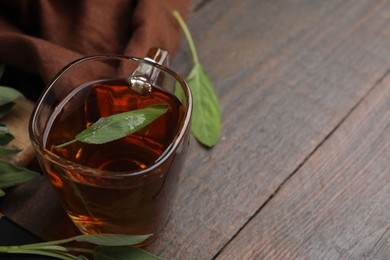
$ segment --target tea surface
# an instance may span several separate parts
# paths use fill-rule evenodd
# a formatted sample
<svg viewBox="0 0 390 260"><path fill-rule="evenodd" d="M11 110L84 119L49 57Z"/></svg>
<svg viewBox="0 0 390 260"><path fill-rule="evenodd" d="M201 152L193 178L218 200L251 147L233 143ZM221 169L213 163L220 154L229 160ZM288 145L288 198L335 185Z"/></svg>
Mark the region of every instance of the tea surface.
<svg viewBox="0 0 390 260"><path fill-rule="evenodd" d="M184 113L183 107L176 97L166 92L155 88L150 94L142 96L130 90L126 82L121 80L106 81L83 85L77 88L66 100L58 110L57 114L53 114L45 133L45 147L61 157L74 162L93 168L110 171L130 171L143 169L155 162L168 147L177 133ZM154 104L169 104L168 112L158 119L140 131L121 139L104 144L94 145L78 142L72 145L57 150L54 146L72 139L80 132L102 117L106 117L113 114L144 108Z"/></svg>

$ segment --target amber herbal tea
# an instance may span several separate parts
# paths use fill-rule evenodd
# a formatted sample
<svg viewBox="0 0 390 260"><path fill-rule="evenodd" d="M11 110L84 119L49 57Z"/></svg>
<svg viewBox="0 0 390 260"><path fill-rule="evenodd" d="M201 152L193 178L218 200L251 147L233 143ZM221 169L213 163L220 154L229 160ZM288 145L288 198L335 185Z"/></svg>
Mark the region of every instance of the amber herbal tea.
<svg viewBox="0 0 390 260"><path fill-rule="evenodd" d="M73 90L63 101L50 117L44 133L44 147L54 154L68 161L95 169L102 170L91 174L80 174L76 167L65 170L60 169L49 162L45 164L48 177L54 186L62 201L65 209L74 222L87 233L113 233L146 234L153 233L155 227L167 214L165 204L173 184L177 180L176 176L165 175L165 167L159 169L157 173L147 173L156 176L134 176L130 183L119 180L116 175L111 178L99 178L111 173L132 172L145 169L156 163L169 148L179 131L184 119L185 110L179 100L174 95L154 87L152 92L143 96L129 89L128 83L124 80L108 80L83 84ZM168 112L138 132L115 141L97 145L79 142L60 148L54 148L60 143L67 141L99 119L114 114L138 109L161 103L168 104Z"/></svg>
<svg viewBox="0 0 390 260"><path fill-rule="evenodd" d="M130 57L110 55L87 56L74 61L62 69L44 91L37 104L30 121L30 138L43 171L50 181L67 213L81 232L88 234L99 233L114 233L134 235L153 235L141 245L146 244L154 240L168 219L188 145L192 110L192 97L188 86L182 78L170 69L151 61L149 57L162 63L168 54L160 49L154 49L148 55L149 60ZM129 132L120 130L134 123L126 115L148 110L139 119L141 123ZM103 142L86 142L77 137L86 130L92 137L108 140ZM98 132L94 130L100 122L105 122ZM171 93L178 95L180 99ZM115 122L112 128L111 122Z"/></svg>

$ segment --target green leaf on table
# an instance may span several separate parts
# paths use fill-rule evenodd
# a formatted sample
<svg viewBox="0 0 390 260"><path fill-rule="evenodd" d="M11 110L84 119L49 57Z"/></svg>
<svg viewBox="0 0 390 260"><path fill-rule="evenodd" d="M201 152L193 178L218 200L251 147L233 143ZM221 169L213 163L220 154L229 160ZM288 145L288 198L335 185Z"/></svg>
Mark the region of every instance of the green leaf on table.
<svg viewBox="0 0 390 260"><path fill-rule="evenodd" d="M0 106L0 119L4 118L11 110L15 103L14 102L10 102Z"/></svg>
<svg viewBox="0 0 390 260"><path fill-rule="evenodd" d="M209 147L214 146L218 141L220 134L221 117L218 99L212 86L211 81L206 72L201 65L197 62L187 78L187 82L191 88L193 99L193 109L191 130L199 142Z"/></svg>
<svg viewBox="0 0 390 260"><path fill-rule="evenodd" d="M23 97L23 94L17 90L13 88L2 86L0 86L0 106L7 104L14 101L16 99L20 97Z"/></svg>
<svg viewBox="0 0 390 260"><path fill-rule="evenodd" d="M210 78L201 64L200 64L194 43L188 28L183 19L178 11L173 11L173 15L176 19L181 27L186 37L190 47L194 62L194 66L186 80L191 90L193 98L193 110L191 127L191 131L199 142L208 147L214 146L217 142L220 136L221 114L219 101ZM182 99L183 94L176 87L175 95L180 99Z"/></svg>
<svg viewBox="0 0 390 260"><path fill-rule="evenodd" d="M150 253L142 249L128 246L124 246L108 247L102 246L96 248L94 254L94 259L97 260L102 260L123 259L127 259L148 260L158 260L163 259Z"/></svg>
<svg viewBox="0 0 390 260"><path fill-rule="evenodd" d="M9 147L0 146L0 156L4 156L16 154L20 152L21 150L17 148L11 147L7 148Z"/></svg>
<svg viewBox="0 0 390 260"><path fill-rule="evenodd" d="M78 141L91 144L101 144L116 140L136 132L149 124L168 111L168 104L157 104L141 109L115 114L104 118L100 118L99 120L83 131L76 135L75 139L60 145L57 145L56 148L60 148L75 142Z"/></svg>
<svg viewBox="0 0 390 260"><path fill-rule="evenodd" d="M6 194L1 188L0 190L0 197L2 197L6 195Z"/></svg>
<svg viewBox="0 0 390 260"><path fill-rule="evenodd" d="M30 254L51 256L52 257L62 259L89 259L82 255L73 255L73 253L78 253L82 252L94 255L94 259L161 259L143 250L132 247L130 246L132 245L140 243L147 239L151 235L135 235L113 234L92 234L90 235L80 235L68 238L57 240L36 243L13 246L0 246L0 253L19 254ZM73 243L71 247L67 247L65 244L76 241L90 243L98 246L92 249L79 248Z"/></svg>
<svg viewBox="0 0 390 260"><path fill-rule="evenodd" d="M123 246L134 245L142 242L151 236L152 235L135 235L113 234L94 234L92 235L81 235L73 237L74 242L75 241L82 242L86 242L101 246Z"/></svg>
<svg viewBox="0 0 390 260"><path fill-rule="evenodd" d="M36 172L29 170L25 168L19 167L11 163L6 161L0 160L0 189L3 189L31 180L39 176L40 174Z"/></svg>
<svg viewBox="0 0 390 260"><path fill-rule="evenodd" d="M11 110L14 104L14 100L15 100L20 97L23 97L23 94L17 90L13 88L2 86L0 86L0 119L6 116Z"/></svg>
<svg viewBox="0 0 390 260"><path fill-rule="evenodd" d="M4 124L0 124L0 145L2 146L6 145L14 139L14 136L10 133L8 128Z"/></svg>

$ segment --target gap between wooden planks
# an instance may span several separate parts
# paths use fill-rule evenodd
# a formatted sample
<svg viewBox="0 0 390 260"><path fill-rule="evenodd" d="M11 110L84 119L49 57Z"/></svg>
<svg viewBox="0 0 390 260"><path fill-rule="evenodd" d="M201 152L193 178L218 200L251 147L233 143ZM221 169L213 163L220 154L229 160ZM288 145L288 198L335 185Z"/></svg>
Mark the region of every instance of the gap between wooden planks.
<svg viewBox="0 0 390 260"><path fill-rule="evenodd" d="M390 78L388 70L384 77L354 109L293 175L283 183L276 194L268 202L218 255L219 260L230 256L255 259L284 259L288 258L315 259L363 258L378 259L390 256L390 177Z"/></svg>
<svg viewBox="0 0 390 260"><path fill-rule="evenodd" d="M215 77L217 89L221 94L224 113L223 127L225 140L208 152L190 150L185 173L180 184L179 198L171 219L160 239L150 246L151 251L170 259L204 259L214 256L240 230L282 183L343 119L384 73L389 65L386 61L388 36L380 31L386 23L386 11L383 1L326 1L280 1L274 2L237 1L233 4L223 4L217 9L218 1L213 1L200 10L193 31L201 30L202 40L198 45L204 54L202 59ZM227 57L234 58L234 66L230 66ZM240 32L244 27L246 34ZM210 58L207 64L207 52Z"/></svg>

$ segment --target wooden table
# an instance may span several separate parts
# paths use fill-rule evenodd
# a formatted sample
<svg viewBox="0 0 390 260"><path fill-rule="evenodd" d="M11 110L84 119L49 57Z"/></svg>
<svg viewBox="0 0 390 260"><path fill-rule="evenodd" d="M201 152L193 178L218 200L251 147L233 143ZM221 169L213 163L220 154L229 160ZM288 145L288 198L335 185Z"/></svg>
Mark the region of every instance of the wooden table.
<svg viewBox="0 0 390 260"><path fill-rule="evenodd" d="M218 145L208 151L192 140L173 213L160 238L146 249L167 259L362 259L389 259L390 255L390 7L390 0L214 0L210 1L195 1L188 22L202 62L213 80L223 111L222 134ZM46 180L42 177L30 183L11 189L7 197L0 202L0 211L44 240L73 235L75 230L65 215ZM192 66L189 48L184 39L172 64L184 76Z"/></svg>

